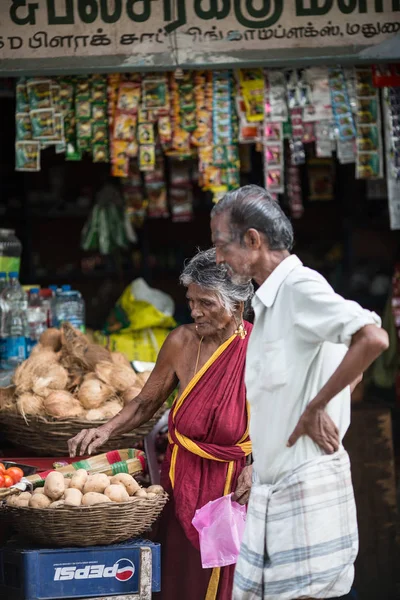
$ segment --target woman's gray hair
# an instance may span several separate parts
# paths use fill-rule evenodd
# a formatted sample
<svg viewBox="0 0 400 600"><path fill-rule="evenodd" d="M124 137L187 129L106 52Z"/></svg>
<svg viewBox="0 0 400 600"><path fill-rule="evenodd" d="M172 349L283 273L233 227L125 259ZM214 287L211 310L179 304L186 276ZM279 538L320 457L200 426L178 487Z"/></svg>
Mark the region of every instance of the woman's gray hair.
<svg viewBox="0 0 400 600"><path fill-rule="evenodd" d="M242 241L245 234L249 229L254 229L264 234L270 251L292 250L294 238L292 225L277 202L271 198L270 192L256 185L247 185L226 194L213 209L211 215L212 217L226 211L229 215L231 230L233 237Z"/></svg>
<svg viewBox="0 0 400 600"><path fill-rule="evenodd" d="M226 310L231 314L233 314L238 303L242 302L245 304L250 301L254 293L254 289L252 283L238 284L233 283L229 275L228 268L223 264L217 264L216 259L216 252L215 247L205 251L200 251L190 260L185 265L182 273L180 277L180 281L186 288L191 284L195 284L210 291L214 292L219 299Z"/></svg>

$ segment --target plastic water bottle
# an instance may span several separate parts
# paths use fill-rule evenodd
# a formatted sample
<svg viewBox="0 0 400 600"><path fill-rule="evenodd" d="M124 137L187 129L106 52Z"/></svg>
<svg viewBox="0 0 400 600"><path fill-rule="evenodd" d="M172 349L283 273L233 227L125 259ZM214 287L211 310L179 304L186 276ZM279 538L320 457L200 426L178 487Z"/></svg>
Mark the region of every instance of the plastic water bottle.
<svg viewBox="0 0 400 600"><path fill-rule="evenodd" d="M56 285L49 285L48 288L52 293L51 303L52 321L50 326L53 327L57 327L59 326L57 318L57 302L58 286Z"/></svg>
<svg viewBox="0 0 400 600"><path fill-rule="evenodd" d="M5 368L6 344L6 319L7 311L5 302L2 298L4 291L7 287L7 274L4 272L0 272L0 369Z"/></svg>
<svg viewBox="0 0 400 600"><path fill-rule="evenodd" d="M33 348L38 342L42 334L47 328L47 310L40 297L40 292L38 288L33 288L30 290L27 314L27 318L29 333L27 344L27 355L29 356Z"/></svg>
<svg viewBox="0 0 400 600"><path fill-rule="evenodd" d="M46 313L46 323L47 327L53 327L54 318L54 303L53 292L49 288L40 290L39 295L42 305L42 306Z"/></svg>
<svg viewBox="0 0 400 600"><path fill-rule="evenodd" d="M9 283L3 293L2 298L5 303L5 308L7 312L5 329L6 341L6 346L5 367L12 370L27 358L27 343L28 331L26 315L27 311L27 297L18 280L18 273L12 271L9 275Z"/></svg>
<svg viewBox="0 0 400 600"><path fill-rule="evenodd" d="M71 290L71 286L62 286L62 291L58 294L57 305L57 320L60 326L63 322L68 322L75 328L83 332L85 331L85 305L82 297L79 292Z"/></svg>

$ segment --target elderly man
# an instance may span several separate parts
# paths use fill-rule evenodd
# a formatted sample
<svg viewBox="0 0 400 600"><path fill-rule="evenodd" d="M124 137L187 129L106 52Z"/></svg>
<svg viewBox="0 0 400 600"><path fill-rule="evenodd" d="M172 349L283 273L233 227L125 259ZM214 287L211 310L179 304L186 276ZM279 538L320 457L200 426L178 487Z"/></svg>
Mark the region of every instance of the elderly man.
<svg viewBox="0 0 400 600"><path fill-rule="evenodd" d="M336 294L321 274L303 266L300 260L290 253L293 243L293 228L278 205L265 190L256 186L247 186L226 195L212 211L211 228L218 262L227 264L236 283L254 279L260 286L253 301L255 323L248 347L245 377L251 416L250 431L253 447L254 473L245 534L235 576L234 600L286 600L342 597L350 591L354 576L354 563L358 549L358 535L349 459L341 443L350 422L350 387L388 345L387 335L380 327L379 317Z"/></svg>

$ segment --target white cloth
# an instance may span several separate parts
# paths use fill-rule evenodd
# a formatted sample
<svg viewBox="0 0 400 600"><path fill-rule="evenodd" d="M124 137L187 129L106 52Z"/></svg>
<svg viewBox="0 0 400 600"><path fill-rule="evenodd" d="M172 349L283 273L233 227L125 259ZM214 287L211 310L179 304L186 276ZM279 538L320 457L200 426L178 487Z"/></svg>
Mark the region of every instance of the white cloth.
<svg viewBox="0 0 400 600"><path fill-rule="evenodd" d="M299 467L275 485L255 484L252 488L247 517L246 528L235 572L233 600L291 600L301 598L330 598L344 596L350 591L354 576L354 563L358 550L358 539L356 513L348 454L343 450L333 455L322 456Z"/></svg>
<svg viewBox="0 0 400 600"><path fill-rule="evenodd" d="M308 437L302 436L291 449L287 447L287 442L306 407L340 364L355 333L368 324L381 325L377 315L362 308L356 303L345 299L336 294L324 278L318 273L303 266L297 256L293 255L281 262L258 290L253 300L255 323L249 341L246 364L246 384L251 416L250 433L253 447L254 467L262 484L273 484L302 464L323 454L322 450ZM350 423L350 389L346 388L328 404L327 411L340 430L342 440Z"/></svg>

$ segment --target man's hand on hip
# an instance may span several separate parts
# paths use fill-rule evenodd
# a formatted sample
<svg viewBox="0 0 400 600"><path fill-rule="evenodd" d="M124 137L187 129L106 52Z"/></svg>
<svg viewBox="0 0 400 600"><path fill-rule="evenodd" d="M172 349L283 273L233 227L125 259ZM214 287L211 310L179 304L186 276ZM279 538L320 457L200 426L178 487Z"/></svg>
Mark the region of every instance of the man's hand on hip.
<svg viewBox="0 0 400 600"><path fill-rule="evenodd" d="M293 446L301 436L306 435L312 439L322 450L328 454L332 454L338 450L340 445L339 431L335 424L324 409L313 407L311 404L304 412L288 441L288 447Z"/></svg>

